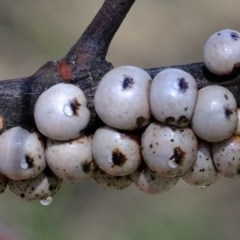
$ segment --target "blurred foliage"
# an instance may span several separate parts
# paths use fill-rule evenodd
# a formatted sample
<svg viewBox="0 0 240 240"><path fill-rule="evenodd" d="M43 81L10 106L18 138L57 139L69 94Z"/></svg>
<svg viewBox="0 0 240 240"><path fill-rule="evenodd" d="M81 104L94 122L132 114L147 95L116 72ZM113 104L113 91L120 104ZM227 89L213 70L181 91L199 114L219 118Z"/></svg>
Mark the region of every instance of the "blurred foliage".
<svg viewBox="0 0 240 240"><path fill-rule="evenodd" d="M157 66L192 62L201 60L202 56L202 47L210 34L220 29L227 28L233 28L238 29L239 25L239 12L237 7L239 4L239 0L231 0L227 1L221 0L202 1L194 0L173 0L169 1L165 0L137 0L128 15L122 26L117 33L110 48L108 59L116 65L132 64L144 67L152 67ZM103 1L89 0L69 0L71 1L57 0L48 1L46 0L38 1L24 0L20 1L14 0L0 0L0 73L0 79L11 78L30 75L46 62L51 59L59 59L65 55L70 48L76 41L84 30L100 7Z"/></svg>
<svg viewBox="0 0 240 240"><path fill-rule="evenodd" d="M8 191L0 196L0 221L27 239L42 240L42 239L75 240L79 239L98 240L162 239L167 240L179 239L190 240L214 239L223 240L227 239L238 240L240 206L239 202L240 194L238 180L231 180L223 179L206 190L191 187L181 182L168 193L155 196L149 196L140 192L133 187L120 191L114 191L106 190L92 183L65 184L50 206L44 207L37 202L31 203L19 199ZM239 1L235 0L226 1L222 0L203 1L191 0L161 0L137 0L114 39L109 51L108 59L116 65L130 64L146 67L188 63L202 60L202 48L206 39L214 32L220 29L227 28L239 30ZM104 1L88 0L50 0L35 1L25 0L0 0L0 79L6 79L30 75L48 60L62 58L79 37Z"/></svg>

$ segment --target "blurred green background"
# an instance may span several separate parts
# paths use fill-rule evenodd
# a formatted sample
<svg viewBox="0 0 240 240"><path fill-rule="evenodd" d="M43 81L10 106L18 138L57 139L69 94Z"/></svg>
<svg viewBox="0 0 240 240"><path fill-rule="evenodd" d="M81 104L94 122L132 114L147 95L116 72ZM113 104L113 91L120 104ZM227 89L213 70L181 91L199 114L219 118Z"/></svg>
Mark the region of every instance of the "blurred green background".
<svg viewBox="0 0 240 240"><path fill-rule="evenodd" d="M81 239L85 240L133 240L155 239L170 240L180 239L189 240L215 239L222 240L229 239L234 240L239 238L240 194L239 180L233 180L221 179L218 183L204 190L198 189L181 182L169 192L161 195L149 196L136 190L133 186L125 190L119 191L107 190L90 181L77 184L65 184L58 194L54 198L53 203L47 207L41 206L38 202L30 203L17 198L8 191L0 197L0 222L24 239L31 240L77 240ZM152 67L201 61L202 56L202 48L207 38L214 32L224 28L231 28L239 31L239 0L202 0L161 0L137 0L115 37L109 51L108 58L115 66L129 64L144 67ZM30 75L48 60L62 58L78 38L100 7L103 1L89 0L45 0L39 1L21 0L0 0L0 79L7 79Z"/></svg>

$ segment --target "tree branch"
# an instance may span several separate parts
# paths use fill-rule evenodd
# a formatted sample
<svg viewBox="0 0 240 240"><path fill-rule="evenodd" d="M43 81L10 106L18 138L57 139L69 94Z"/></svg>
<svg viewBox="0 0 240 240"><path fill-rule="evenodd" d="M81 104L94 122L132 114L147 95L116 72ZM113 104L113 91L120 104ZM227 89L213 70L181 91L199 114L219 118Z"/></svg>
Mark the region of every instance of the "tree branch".
<svg viewBox="0 0 240 240"><path fill-rule="evenodd" d="M112 39L120 26L126 15L135 1L136 0L120 0L114 1L110 0L106 0L97 14L75 45L71 49L65 58L80 62L95 61L100 61L105 60L108 50L110 44Z"/></svg>
<svg viewBox="0 0 240 240"><path fill-rule="evenodd" d="M57 83L65 81L75 84L81 88L86 94L88 101L88 106L91 111L91 121L86 131L92 133L102 124L96 115L93 104L93 99L95 91L99 81L104 74L112 68L112 64L107 62L105 58L111 41L134 2L134 0L105 0L101 8L91 23L87 28L80 38L65 57L59 61L50 61L38 70L36 73L29 77L10 80L0 81L0 131L16 126L21 126L27 129L36 129L33 117L33 111L35 103L39 95L45 90ZM192 64L173 66L187 71L195 77L198 83L199 88L211 84L218 84L226 86L233 93L237 100L238 106L240 106L240 98L239 94L240 88L240 72L236 72L230 76L223 77L219 78L209 73L205 68L202 63L192 63ZM146 69L152 77L166 66L161 68Z"/></svg>

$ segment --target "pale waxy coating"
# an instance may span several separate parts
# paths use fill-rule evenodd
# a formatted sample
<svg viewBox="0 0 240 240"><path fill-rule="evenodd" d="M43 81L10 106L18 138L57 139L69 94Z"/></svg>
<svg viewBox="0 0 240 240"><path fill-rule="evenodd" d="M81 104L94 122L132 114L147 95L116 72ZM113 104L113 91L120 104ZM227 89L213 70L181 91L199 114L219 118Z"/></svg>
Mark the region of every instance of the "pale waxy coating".
<svg viewBox="0 0 240 240"><path fill-rule="evenodd" d="M240 176L240 137L235 135L233 135L233 136L226 140L221 142L212 144L212 154L214 163L217 169L224 177L231 178L239 178Z"/></svg>
<svg viewBox="0 0 240 240"><path fill-rule="evenodd" d="M182 179L187 183L194 186L200 186L204 188L214 183L219 179L220 175L217 171L214 165L213 160L211 156L211 150L210 143L203 141L199 141L198 144L198 151L196 160L189 170L182 176Z"/></svg>
<svg viewBox="0 0 240 240"><path fill-rule="evenodd" d="M131 66L123 66L112 69L108 72L101 80L97 88L94 99L94 103L95 109L98 115L103 122L109 126L119 129L126 130L133 130L147 125L149 121L150 117L149 93L151 78L149 74L145 71L137 67Z"/></svg>
<svg viewBox="0 0 240 240"><path fill-rule="evenodd" d="M132 176L133 181L139 190L149 194L156 194L163 193L168 191L176 185L180 178L181 177L163 177L158 174L157 173L152 171L148 168L144 168L143 170L135 172Z"/></svg>
<svg viewBox="0 0 240 240"><path fill-rule="evenodd" d="M191 124L194 132L198 137L206 141L211 142L219 142L224 140L230 137L234 132L237 126L238 117L237 116L237 104L235 99L232 93L227 89L221 86L214 85L205 87L199 90L197 100L194 111Z"/></svg>
<svg viewBox="0 0 240 240"><path fill-rule="evenodd" d="M93 178L97 183L105 188L120 190L124 189L128 187L132 184L132 180L129 175L125 176L113 176L108 174L101 170L102 169L96 168L93 175Z"/></svg>
<svg viewBox="0 0 240 240"><path fill-rule="evenodd" d="M185 127L190 124L191 119L197 96L197 84L195 80L191 75L186 72L182 70L173 68L169 68L162 71L157 74L153 79L150 90L150 102L151 110L153 115L158 121L172 125L180 127Z"/></svg>
<svg viewBox="0 0 240 240"><path fill-rule="evenodd" d="M90 110L86 107L87 103L86 98L82 90L73 84L61 83L55 85L51 87L40 95L35 105L34 112L34 118L38 129L42 134L51 139L56 140L62 141L76 138L80 136L82 130L87 127L90 119Z"/></svg>
<svg viewBox="0 0 240 240"><path fill-rule="evenodd" d="M105 172L111 175L116 176L123 176L128 175L132 173L137 169L140 164L142 159L140 151L140 147L138 142L135 136L128 135L124 133L119 132L116 130L109 127L103 127L98 129L95 133L93 137L92 144L92 149L93 157L97 166Z"/></svg>
<svg viewBox="0 0 240 240"><path fill-rule="evenodd" d="M95 162L94 164L92 155L91 146L91 137L86 136L82 136L72 141L64 142L56 141L52 140L48 140L47 144L46 153L46 160L49 167L58 177L65 181L70 182L77 182L85 180L91 176L95 167Z"/></svg>
<svg viewBox="0 0 240 240"><path fill-rule="evenodd" d="M170 177L174 177L183 175L191 166L194 162L196 158L197 152L197 140L194 134L190 128L186 128L180 129L163 125L159 123L151 123L146 129L142 136L141 147L142 145L142 153L144 160L147 165L151 170L157 172L161 176Z"/></svg>
<svg viewBox="0 0 240 240"><path fill-rule="evenodd" d="M37 133L31 133L24 129L20 127L14 127L4 132L0 137L0 172L5 176L11 179L16 180L21 180L35 177L36 176L41 173L46 166L46 163L44 150L44 144Z"/></svg>
<svg viewBox="0 0 240 240"><path fill-rule="evenodd" d="M0 174L0 194L4 192L7 186L7 178Z"/></svg>
<svg viewBox="0 0 240 240"><path fill-rule="evenodd" d="M43 172L34 178L20 181L13 180L9 180L8 185L9 185L9 189L15 194L23 199L31 201L32 200L43 200L53 196L56 192L60 189L62 181L56 176L48 169L45 169Z"/></svg>
<svg viewBox="0 0 240 240"><path fill-rule="evenodd" d="M234 30L229 29L225 29L211 35L205 44L204 49L203 57L203 61L208 70L213 73L217 75L224 75L231 74L235 68L240 67L240 33Z"/></svg>

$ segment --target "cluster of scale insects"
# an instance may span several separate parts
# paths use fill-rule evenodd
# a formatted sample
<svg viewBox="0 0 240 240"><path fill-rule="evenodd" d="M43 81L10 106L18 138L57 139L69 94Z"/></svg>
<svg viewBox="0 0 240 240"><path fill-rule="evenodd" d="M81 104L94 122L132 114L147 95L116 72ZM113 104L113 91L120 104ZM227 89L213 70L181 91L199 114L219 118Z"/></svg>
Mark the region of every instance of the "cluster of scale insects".
<svg viewBox="0 0 240 240"><path fill-rule="evenodd" d="M103 76L95 92L94 103L96 113L105 125L96 130L95 134L87 136L80 133L86 128L90 119L90 112L87 106L87 101L83 91L75 85L64 83L56 84L41 94L35 104L34 117L38 132L30 132L20 127L14 127L4 132L0 137L0 193L4 192L7 187L18 196L27 200L40 200L43 205L48 205L63 182L81 182L87 179L93 179L104 186L116 189L123 189L134 183L141 191L152 194L165 192L175 186L180 179L192 185L204 188L214 183L222 176L230 178L240 178L240 112L237 108L236 100L229 90L221 86L213 85L198 89L195 79L188 73L180 69L170 68L161 71L152 79L148 73L142 69L134 66L122 66L113 69ZM234 30L226 29L213 34L207 41L204 47L203 60L206 68L212 73L219 76L231 74L240 61L240 33Z"/></svg>

